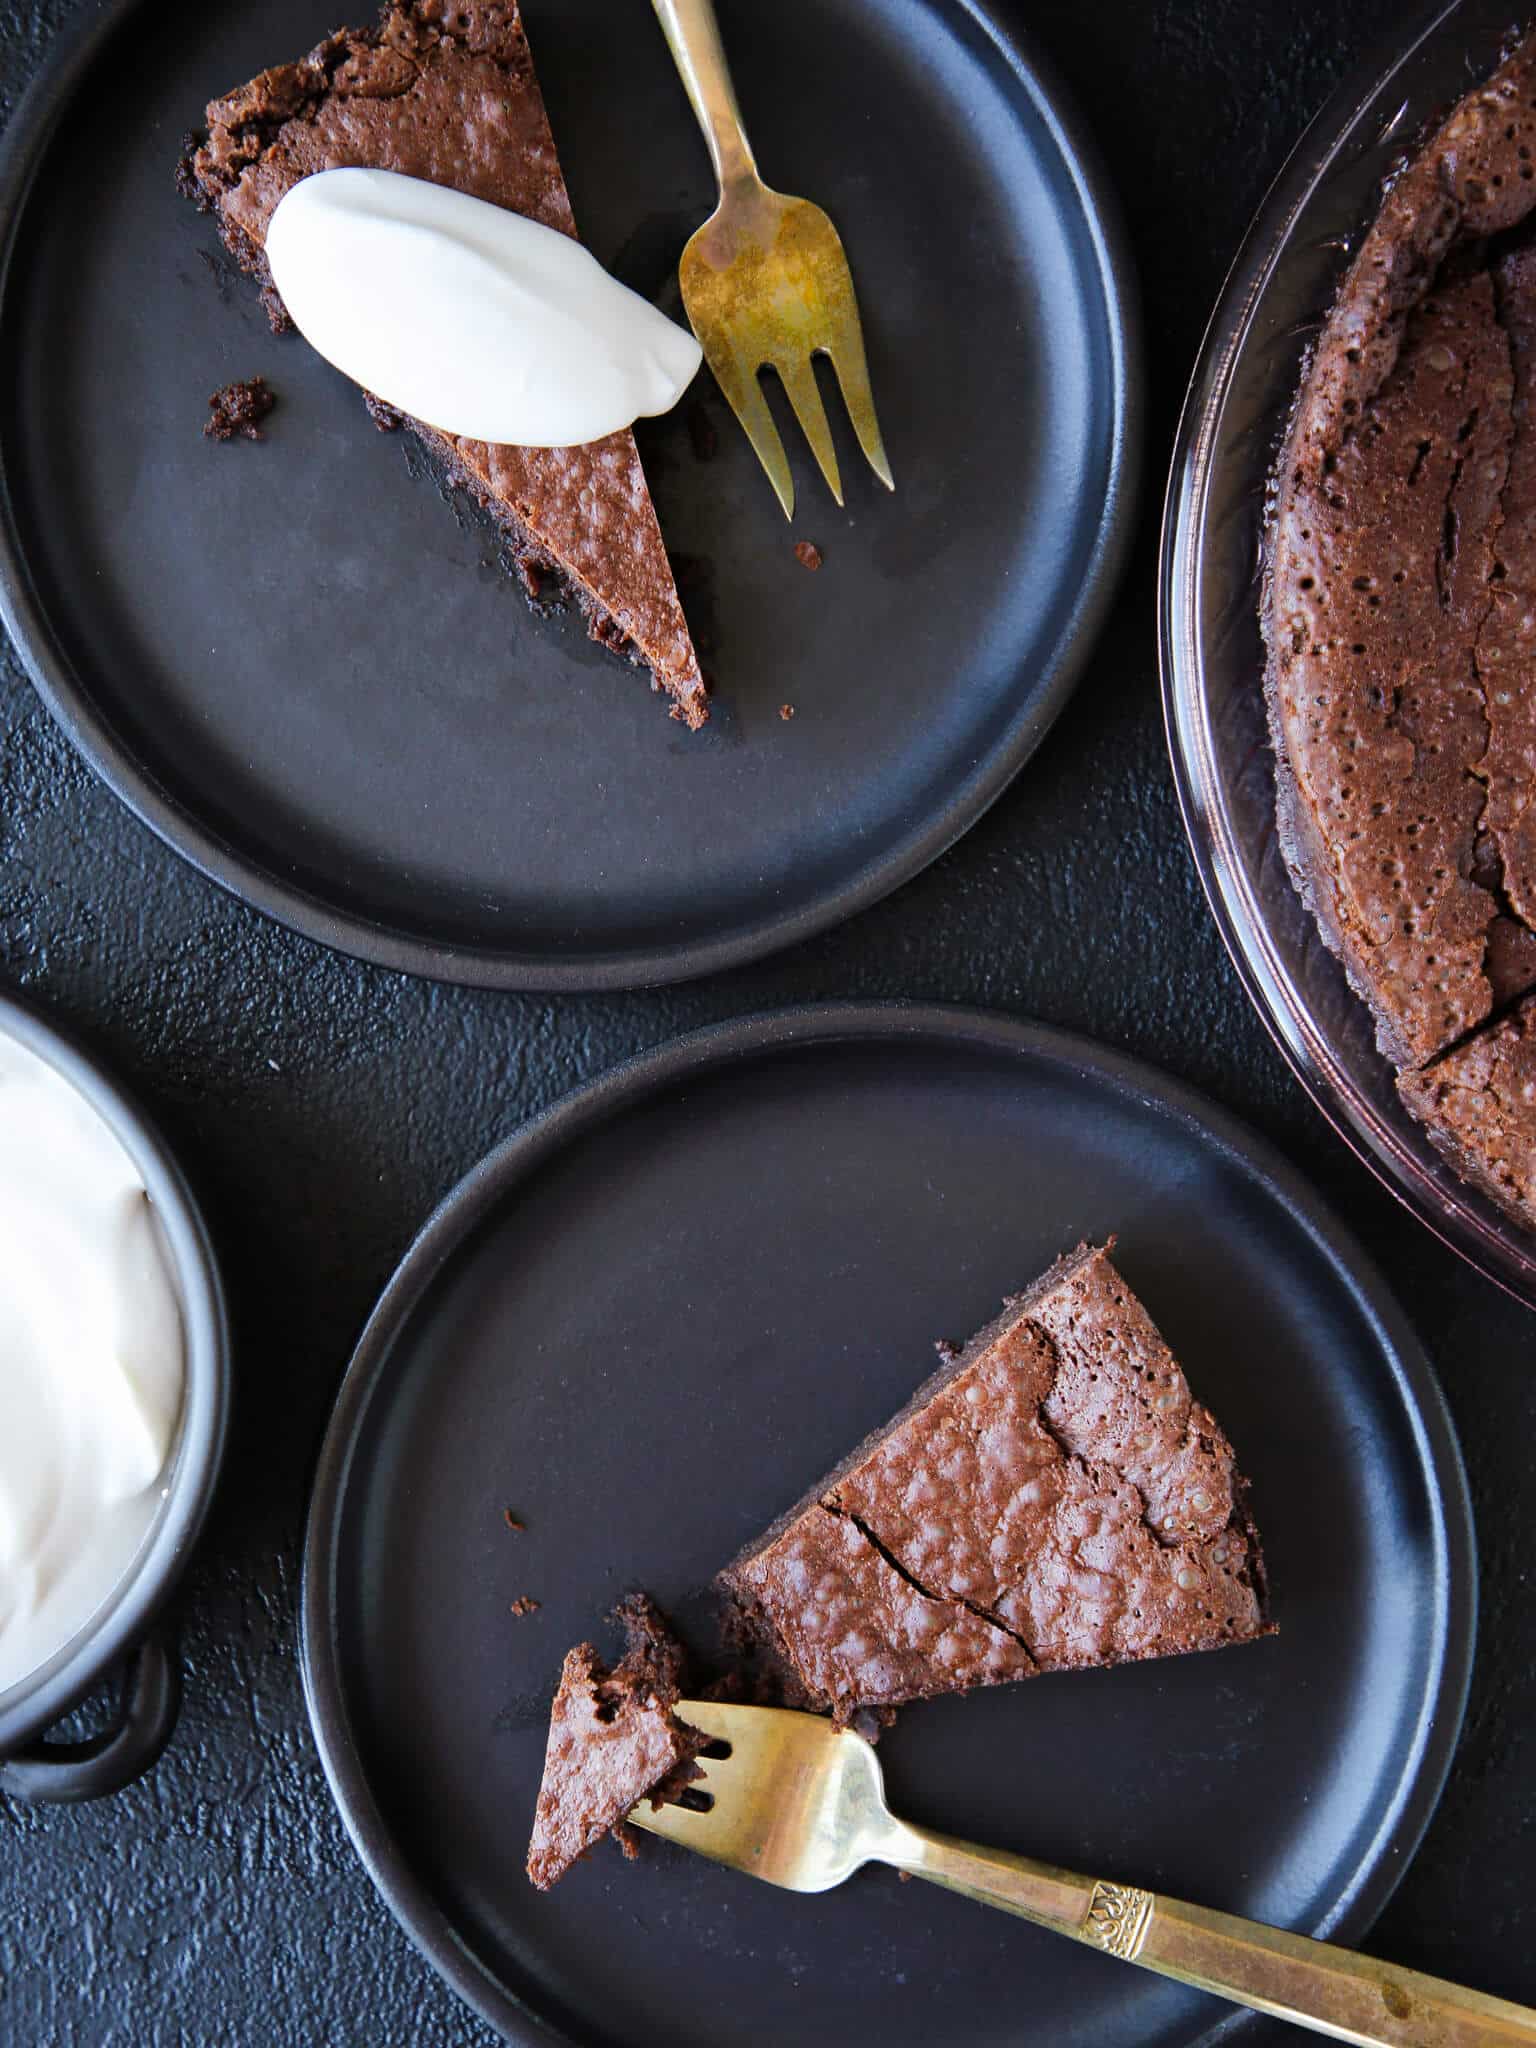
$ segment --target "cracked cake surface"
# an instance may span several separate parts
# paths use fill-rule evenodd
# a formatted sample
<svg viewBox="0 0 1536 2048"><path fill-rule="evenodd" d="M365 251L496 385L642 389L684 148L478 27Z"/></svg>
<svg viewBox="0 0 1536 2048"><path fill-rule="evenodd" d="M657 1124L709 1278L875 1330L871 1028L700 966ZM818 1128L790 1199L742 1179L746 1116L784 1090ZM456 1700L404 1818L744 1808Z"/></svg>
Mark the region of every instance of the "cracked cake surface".
<svg viewBox="0 0 1536 2048"><path fill-rule="evenodd" d="M643 1594L630 1594L614 1612L627 1637L625 1655L611 1669L589 1641L568 1651L552 1707L544 1767L526 1865L529 1878L540 1889L549 1889L595 1844L611 1833L631 1857L636 1849L625 1817L647 1795L658 1806L700 1773L693 1760L709 1739L679 1719L673 1710L681 1687L683 1652L655 1605Z"/></svg>
<svg viewBox="0 0 1536 2048"><path fill-rule="evenodd" d="M338 31L297 62L278 65L207 106L207 138L180 165L179 184L215 216L228 249L259 284L274 328L289 325L264 257L265 230L283 194L307 175L342 166L389 170L455 188L574 237L576 229L516 0L391 0L374 29ZM708 720L705 687L633 437L627 430L581 447L546 449L485 444L408 420L450 481L467 489L500 525L534 578L557 568L586 612L593 638L642 662L671 697L673 714L694 729Z"/></svg>
<svg viewBox="0 0 1536 2048"><path fill-rule="evenodd" d="M1464 1175L1529 1226L1530 1202L1475 1146L1528 1158L1536 1137L1536 1099L1506 1093L1474 1110L1468 1089L1506 1071L1524 1030L1504 1031L1506 1015L1536 989L1536 211L1536 37L1527 36L1453 110L1394 179L1342 283L1307 364L1275 474L1261 609L1281 851L1299 891L1374 1017L1380 1050L1399 1068L1401 1098Z"/></svg>
<svg viewBox="0 0 1536 2048"><path fill-rule="evenodd" d="M1398 1084L1402 1097L1458 1172L1529 1227L1536 1231L1536 1000L1534 996L1426 1069L1401 1075Z"/></svg>
<svg viewBox="0 0 1536 2048"><path fill-rule="evenodd" d="M864 1441L720 1575L741 1635L784 1673L786 1696L845 1718L859 1710L1055 1671L1220 1646L1270 1632L1262 1556L1231 1447L1215 1418L1195 1400L1165 1343L1103 1248L1081 1247L1055 1266L940 1367L898 1415Z"/></svg>

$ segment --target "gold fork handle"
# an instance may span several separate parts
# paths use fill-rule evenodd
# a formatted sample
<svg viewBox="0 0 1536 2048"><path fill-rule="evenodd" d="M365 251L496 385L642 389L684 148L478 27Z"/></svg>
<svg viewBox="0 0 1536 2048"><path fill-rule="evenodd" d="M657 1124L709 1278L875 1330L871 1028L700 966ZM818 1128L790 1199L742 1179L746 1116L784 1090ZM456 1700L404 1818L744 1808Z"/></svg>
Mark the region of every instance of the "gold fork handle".
<svg viewBox="0 0 1536 2048"><path fill-rule="evenodd" d="M1497 2048L1501 2044L1536 2044L1536 2011L1321 1942L1133 1887L1082 1876L1003 1852L974 1846L897 1821L873 1852L883 1861L977 1900L1000 1907L1124 1960L1340 2040L1377 2048Z"/></svg>
<svg viewBox="0 0 1536 2048"><path fill-rule="evenodd" d="M732 184L757 177L755 161L744 130L720 36L713 0L653 0L653 5L708 146L722 193Z"/></svg>

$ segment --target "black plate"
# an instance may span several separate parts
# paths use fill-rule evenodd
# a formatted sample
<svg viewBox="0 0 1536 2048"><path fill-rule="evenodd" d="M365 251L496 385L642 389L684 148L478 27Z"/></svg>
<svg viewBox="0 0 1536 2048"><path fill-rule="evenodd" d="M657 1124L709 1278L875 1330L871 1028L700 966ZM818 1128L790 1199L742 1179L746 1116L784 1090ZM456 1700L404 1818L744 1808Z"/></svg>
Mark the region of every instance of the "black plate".
<svg viewBox="0 0 1536 2048"><path fill-rule="evenodd" d="M1046 1680L907 1710L881 1747L896 1807L944 1829L1318 1933L1358 1935L1397 1882L1437 1796L1460 1721L1474 1623L1469 1507L1455 1442L1425 1358L1359 1252L1274 1154L1208 1106L1135 1063L1040 1028L954 1010L834 1008L738 1023L679 1042L580 1092L490 1156L440 1208L386 1292L351 1366L320 1461L305 1568L303 1640L309 1704L330 1780L362 1858L405 1927L461 1994L517 2041L758 2048L816 2040L885 2048L1188 2043L1227 2009L952 1896L868 1871L831 1896L798 1899L661 1846L636 1870L605 1847L547 1898L528 1887L522 1864L559 1659L632 1581L704 1632L711 1572L906 1395L931 1364L930 1337L964 1335L1078 1237L1119 1232L1123 1266L1239 1446L1270 1556L1280 1637L1233 1652ZM530 1619L508 1615L523 1593L544 1603Z"/></svg>
<svg viewBox="0 0 1536 2048"><path fill-rule="evenodd" d="M701 973L799 939L881 896L935 857L1003 788L1051 723L1105 605L1126 528L1135 409L1124 268L1096 164L1034 63L972 0L819 0L721 7L758 152L769 174L824 201L845 231L863 296L873 376L900 490L889 498L840 426L849 509L838 513L801 447L794 454L801 504L792 529L708 379L697 390L719 452L699 460L686 406L641 433L663 525L675 554L693 562L688 605L719 690L712 727L692 738L575 621L534 620L478 521L445 508L408 437L378 435L347 384L299 341L271 337L251 287L214 258L216 235L171 188L179 141L210 95L305 48L366 0L267 0L244 6L109 0L13 123L0 173L3 231L0 604L45 698L97 770L171 844L244 898L309 934L390 966L500 986L613 987ZM529 0L529 27L580 222L598 256L672 311L682 241L713 204L706 155L649 7L610 0ZM209 390L260 371L282 396L265 444L218 446L199 437ZM820 543L826 566L810 575L791 553L796 536Z"/></svg>

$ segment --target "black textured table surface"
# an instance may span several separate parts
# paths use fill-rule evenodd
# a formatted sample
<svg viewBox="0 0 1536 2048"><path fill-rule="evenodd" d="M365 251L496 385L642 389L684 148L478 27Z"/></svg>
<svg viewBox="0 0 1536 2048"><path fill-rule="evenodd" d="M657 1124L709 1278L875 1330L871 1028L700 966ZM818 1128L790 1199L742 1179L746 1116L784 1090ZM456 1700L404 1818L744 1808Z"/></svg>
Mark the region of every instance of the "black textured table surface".
<svg viewBox="0 0 1536 2048"><path fill-rule="evenodd" d="M1154 582L1158 506L1176 415L1209 308L1251 213L1296 136L1346 66L1411 12L1386 0L993 0L1050 57L1088 115L1123 199L1145 284L1149 373L1147 496L1116 615L1058 728L992 814L926 876L839 931L755 968L687 988L558 1002L441 988L350 963L250 914L169 854L77 763L6 650L0 664L0 980L78 1034L148 1102L203 1195L225 1264L237 1343L238 1402L227 1478L179 1606L188 1695L174 1744L150 1778L115 1798L71 1810L0 1804L0 2043L59 2044L479 2044L491 2038L418 1959L372 1891L335 1818L307 1730L296 1657L298 1559L308 1472L350 1346L382 1281L433 1202L490 1144L584 1078L683 1029L758 1008L813 998L909 996L983 1004L1065 1025L1136 1053L1197 1085L1268 1133L1348 1218L1399 1293L1442 1376L1466 1453L1478 1519L1484 1609L1466 1733L1441 1811L1369 1945L1395 1959L1535 2003L1536 1611L1526 1589L1536 1321L1433 1242L1349 1155L1301 1096L1236 981L1207 914L1176 812L1157 700ZM70 5L0 5L0 102L8 113Z"/></svg>

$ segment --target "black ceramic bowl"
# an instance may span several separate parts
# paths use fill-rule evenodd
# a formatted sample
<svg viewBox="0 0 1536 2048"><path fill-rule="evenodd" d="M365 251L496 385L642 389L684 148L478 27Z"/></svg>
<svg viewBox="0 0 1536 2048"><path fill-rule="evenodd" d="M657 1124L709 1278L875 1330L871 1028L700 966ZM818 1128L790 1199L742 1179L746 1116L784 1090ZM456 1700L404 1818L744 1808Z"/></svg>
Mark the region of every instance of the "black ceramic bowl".
<svg viewBox="0 0 1536 2048"><path fill-rule="evenodd" d="M185 1567L212 1498L224 1451L231 1386L230 1351L222 1285L203 1217L180 1169L146 1119L90 1059L26 1007L0 995L0 1035L21 1043L71 1083L114 1131L141 1175L163 1231L182 1312L187 1367L182 1413L165 1481L166 1495L131 1566L89 1622L45 1664L0 1694L0 1791L31 1800L80 1800L116 1790L152 1766L174 1726L180 1695L178 1668L156 1619ZM46 1742L44 1733L116 1668L123 1669L123 1703L115 1726L81 1743Z"/></svg>

